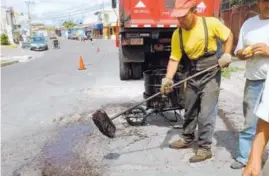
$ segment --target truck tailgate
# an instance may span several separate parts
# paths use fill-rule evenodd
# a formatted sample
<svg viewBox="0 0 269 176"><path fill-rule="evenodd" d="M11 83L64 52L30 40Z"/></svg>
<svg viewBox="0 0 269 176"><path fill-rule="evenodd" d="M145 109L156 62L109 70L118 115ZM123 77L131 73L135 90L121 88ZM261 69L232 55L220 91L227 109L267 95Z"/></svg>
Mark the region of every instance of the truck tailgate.
<svg viewBox="0 0 269 176"><path fill-rule="evenodd" d="M129 19L124 21L124 26L127 27L175 27L179 24L175 18L170 17L170 14L174 5L174 0L120 0L123 2L119 3L124 6L119 8L123 8L121 16L125 19ZM198 0L197 3L198 13L201 15L212 16L216 16L216 14L210 14L208 13L214 11L213 8L219 9L219 0Z"/></svg>

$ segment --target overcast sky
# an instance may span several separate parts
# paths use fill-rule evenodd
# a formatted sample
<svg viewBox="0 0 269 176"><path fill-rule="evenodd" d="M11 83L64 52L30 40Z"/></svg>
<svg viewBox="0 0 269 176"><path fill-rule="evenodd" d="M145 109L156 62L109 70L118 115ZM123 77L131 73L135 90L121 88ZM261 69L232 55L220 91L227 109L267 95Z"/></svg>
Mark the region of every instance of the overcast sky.
<svg viewBox="0 0 269 176"><path fill-rule="evenodd" d="M109 6L111 6L110 4L111 0L32 0L30 1L34 2L30 7L32 16L34 20L39 20L46 21L46 23L54 22L59 21L66 19L70 18L68 17L75 18L79 18L81 15L82 17L91 13L91 11L87 9L96 8L94 9L102 7L100 6L103 2ZM25 1L26 0L2 0L2 5L8 6L12 6L16 12L21 13L21 12L26 13L27 11L27 7Z"/></svg>

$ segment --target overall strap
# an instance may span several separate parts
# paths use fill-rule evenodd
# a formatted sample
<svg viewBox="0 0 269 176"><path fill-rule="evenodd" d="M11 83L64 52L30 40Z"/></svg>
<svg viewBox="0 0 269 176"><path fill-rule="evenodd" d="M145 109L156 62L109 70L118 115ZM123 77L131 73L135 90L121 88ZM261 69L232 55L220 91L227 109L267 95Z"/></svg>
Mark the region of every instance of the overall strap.
<svg viewBox="0 0 269 176"><path fill-rule="evenodd" d="M208 30L206 21L205 17L202 17L204 30L205 39L205 43L204 54L207 54L208 52ZM182 55L186 54L184 50L183 41L182 29L180 26L179 31L180 46L182 53Z"/></svg>
<svg viewBox="0 0 269 176"><path fill-rule="evenodd" d="M180 46L180 50L181 48L182 55L186 54L184 50L183 41L182 29L180 26L179 30L179 34Z"/></svg>
<svg viewBox="0 0 269 176"><path fill-rule="evenodd" d="M204 53L205 55L208 51L208 30L206 21L205 17L202 17L204 30L205 40L205 44Z"/></svg>
<svg viewBox="0 0 269 176"><path fill-rule="evenodd" d="M182 66L181 70L185 75L186 76L188 75L190 70L189 70L192 63L191 62L191 61L187 55L184 49L183 40L182 29L180 26L179 31L179 37L180 47L182 55L182 57L180 62L181 68Z"/></svg>

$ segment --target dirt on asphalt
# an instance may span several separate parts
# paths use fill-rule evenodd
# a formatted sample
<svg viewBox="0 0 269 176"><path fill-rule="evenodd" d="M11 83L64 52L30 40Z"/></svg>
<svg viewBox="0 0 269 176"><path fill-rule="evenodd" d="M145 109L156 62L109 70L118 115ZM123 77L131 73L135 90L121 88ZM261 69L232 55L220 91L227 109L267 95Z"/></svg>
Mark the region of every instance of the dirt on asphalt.
<svg viewBox="0 0 269 176"><path fill-rule="evenodd" d="M80 122L63 126L56 130L56 134L51 140L47 141L41 150L40 154L28 163L23 165L12 173L15 176L83 176L87 175L94 176L102 176L102 169L100 169L94 164L94 160L86 160L80 157L77 153L73 151L73 146L82 141L87 139L91 137L92 131L92 127L88 124L83 123Z"/></svg>

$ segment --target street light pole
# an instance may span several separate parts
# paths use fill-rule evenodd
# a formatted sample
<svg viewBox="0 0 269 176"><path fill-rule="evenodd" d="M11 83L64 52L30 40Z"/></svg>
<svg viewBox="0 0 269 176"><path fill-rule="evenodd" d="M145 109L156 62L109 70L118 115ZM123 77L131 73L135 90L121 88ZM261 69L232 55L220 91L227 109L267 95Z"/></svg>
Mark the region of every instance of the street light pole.
<svg viewBox="0 0 269 176"><path fill-rule="evenodd" d="M26 0L28 1L25 1L27 7L28 13L28 24L30 36L30 38L32 33L31 26L31 21L30 6L32 4L34 4L34 2L30 0Z"/></svg>

